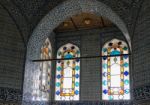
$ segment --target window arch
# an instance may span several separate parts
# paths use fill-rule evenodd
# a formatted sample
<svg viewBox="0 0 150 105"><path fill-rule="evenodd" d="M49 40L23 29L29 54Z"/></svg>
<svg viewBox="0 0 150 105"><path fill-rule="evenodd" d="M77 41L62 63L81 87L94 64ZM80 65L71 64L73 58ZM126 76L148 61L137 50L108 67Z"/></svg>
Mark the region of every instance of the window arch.
<svg viewBox="0 0 150 105"><path fill-rule="evenodd" d="M79 96L80 74L80 60L78 59L71 59L67 60L61 60L57 61L56 70L56 75L55 92L55 100L61 101L62 100L66 101L75 100L79 100ZM77 46L70 43L69 43L65 45L64 45L58 49L57 55L57 59L71 58L80 57L80 51L78 47Z"/></svg>
<svg viewBox="0 0 150 105"><path fill-rule="evenodd" d="M51 71L51 61L46 61L44 62L40 62L40 72L36 73L36 78L34 78L35 82L34 81L35 85L34 83L35 90L33 92L33 100L40 101L45 101L49 100L50 88ZM42 47L41 48L41 53L40 57L42 60L45 59L51 59L52 55L52 49L51 44L48 38L47 38L44 43Z"/></svg>
<svg viewBox="0 0 150 105"><path fill-rule="evenodd" d="M102 49L102 56L105 56L103 57L102 58L102 99L105 100L129 100L130 98L130 88L129 83L130 85L129 74L129 56L127 55L125 55L129 53L129 50L127 44L123 41L117 39L113 39L105 44ZM119 56L112 56L114 55L121 55Z"/></svg>

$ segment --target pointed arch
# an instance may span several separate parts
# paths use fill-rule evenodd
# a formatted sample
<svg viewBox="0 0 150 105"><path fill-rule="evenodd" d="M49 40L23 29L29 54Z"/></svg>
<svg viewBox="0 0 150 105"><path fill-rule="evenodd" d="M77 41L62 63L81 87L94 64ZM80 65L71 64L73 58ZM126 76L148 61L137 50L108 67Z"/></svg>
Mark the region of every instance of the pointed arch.
<svg viewBox="0 0 150 105"><path fill-rule="evenodd" d="M130 48L131 50L131 42L128 30L125 23L124 22L113 10L106 5L101 2L100 2L96 0L68 0L64 2L56 7L51 11L42 19L33 32L29 40L28 47L29 51L27 52L30 58L37 59L39 54L38 51L37 52L39 46L41 46L41 42L45 40L50 33L61 23L66 19L74 15L82 13L82 12L95 14L98 16L102 16L108 19L118 27L121 31L125 37L128 42ZM34 43L33 45L33 42L37 42L39 43Z"/></svg>
<svg viewBox="0 0 150 105"><path fill-rule="evenodd" d="M79 14L83 12L96 14L98 16L102 16L108 19L114 23L122 32L128 42L130 49L131 47L131 42L128 30L125 23L124 22L111 8L99 1L95 0L68 0L64 2L56 7L52 10L42 19L34 30L29 40L27 48L27 52L25 70L23 95L23 101L32 101L32 94L31 94L33 90L33 78L31 78L37 74L33 72L37 72L38 68L38 64L32 62L32 60L39 59L40 52L40 48L47 37L52 34L54 29L62 22L66 19L74 15Z"/></svg>
<svg viewBox="0 0 150 105"><path fill-rule="evenodd" d="M57 61L56 70L56 75L55 92L55 100L59 101L64 100L64 101L79 100L79 96L80 78L80 59L73 59L69 60L61 60ZM71 58L80 57L80 52L79 48L76 45L69 43L60 47L57 52L57 59L67 58Z"/></svg>
<svg viewBox="0 0 150 105"><path fill-rule="evenodd" d="M127 54L129 53L129 49L126 42L123 41L118 39L112 39L112 40L106 43L105 44L102 49L102 55L106 57L103 57L102 60L102 99L105 100L129 100L130 98L130 89L129 68L129 56L127 55L121 55L123 54ZM110 55L120 55L118 56L111 56L110 58Z"/></svg>

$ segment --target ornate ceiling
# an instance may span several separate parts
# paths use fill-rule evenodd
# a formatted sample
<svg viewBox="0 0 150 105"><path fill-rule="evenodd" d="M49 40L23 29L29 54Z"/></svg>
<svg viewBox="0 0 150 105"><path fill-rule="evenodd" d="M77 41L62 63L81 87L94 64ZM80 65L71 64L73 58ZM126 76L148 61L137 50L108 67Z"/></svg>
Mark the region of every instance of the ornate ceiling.
<svg viewBox="0 0 150 105"><path fill-rule="evenodd" d="M57 6L61 3L67 0L1 0L0 3L1 6L8 11L10 15L13 19L15 22L17 26L19 31L23 38L23 42L26 43L27 43L29 38L33 31L33 30L42 18L52 9ZM135 20L139 9L140 7L141 2L145 1L143 0L97 0L105 4L118 14L127 24L127 27L130 27L131 23L132 25L134 21L132 20Z"/></svg>
<svg viewBox="0 0 150 105"><path fill-rule="evenodd" d="M94 14L84 13L80 13L82 14L78 14L69 18L70 19L67 19L57 27L57 28L53 31L57 33L60 32L75 31L86 29L90 29L99 28L109 27L113 25L108 19L101 17L97 16Z"/></svg>

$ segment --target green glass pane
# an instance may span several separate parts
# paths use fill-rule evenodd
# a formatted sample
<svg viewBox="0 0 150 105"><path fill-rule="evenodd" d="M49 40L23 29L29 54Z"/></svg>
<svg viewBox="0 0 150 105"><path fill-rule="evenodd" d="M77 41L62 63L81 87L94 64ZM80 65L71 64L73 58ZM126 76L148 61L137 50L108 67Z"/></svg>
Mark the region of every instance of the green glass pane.
<svg viewBox="0 0 150 105"><path fill-rule="evenodd" d="M117 62L117 58L115 56L114 61L115 62Z"/></svg>
<svg viewBox="0 0 150 105"><path fill-rule="evenodd" d="M80 53L79 49L76 53L76 54L80 54Z"/></svg>
<svg viewBox="0 0 150 105"><path fill-rule="evenodd" d="M113 100L113 96L111 95L107 97L110 99L108 100Z"/></svg>
<svg viewBox="0 0 150 105"><path fill-rule="evenodd" d="M107 81L105 79L103 82L104 87L105 86L107 85Z"/></svg>
<svg viewBox="0 0 150 105"><path fill-rule="evenodd" d="M60 52L58 52L59 57L62 53Z"/></svg>
<svg viewBox="0 0 150 105"><path fill-rule="evenodd" d="M77 87L79 87L79 82L76 82L75 85Z"/></svg>
<svg viewBox="0 0 150 105"><path fill-rule="evenodd" d="M124 82L125 85L128 85L129 84L129 80L126 79Z"/></svg>
<svg viewBox="0 0 150 105"><path fill-rule="evenodd" d="M107 49L105 48L102 49L103 52L107 52Z"/></svg>
<svg viewBox="0 0 150 105"><path fill-rule="evenodd" d="M124 50L125 50L129 49L125 46L123 49Z"/></svg>
<svg viewBox="0 0 150 105"><path fill-rule="evenodd" d="M126 62L122 65L124 65L124 67L128 67L130 65Z"/></svg>
<svg viewBox="0 0 150 105"><path fill-rule="evenodd" d="M60 66L56 68L58 69L56 70L61 71L62 68Z"/></svg>
<svg viewBox="0 0 150 105"><path fill-rule="evenodd" d="M79 70L81 68L79 66L75 66L75 70Z"/></svg>
<svg viewBox="0 0 150 105"><path fill-rule="evenodd" d="M107 64L105 63L101 66L105 69L107 69Z"/></svg>

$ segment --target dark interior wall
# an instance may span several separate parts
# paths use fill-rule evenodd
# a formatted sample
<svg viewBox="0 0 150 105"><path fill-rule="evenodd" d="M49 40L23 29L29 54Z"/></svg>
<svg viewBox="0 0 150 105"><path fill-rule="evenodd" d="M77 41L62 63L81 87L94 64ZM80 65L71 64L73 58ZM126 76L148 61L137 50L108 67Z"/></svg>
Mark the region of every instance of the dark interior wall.
<svg viewBox="0 0 150 105"><path fill-rule="evenodd" d="M141 9L139 13L138 19L136 23L136 26L134 35L132 43L133 55L133 63L134 63L133 67L134 73L133 75L134 79L133 81L134 85L133 87L135 88L134 90L135 100L140 101L144 100L143 101L142 103L149 102L145 105L150 105L150 71L150 2L149 0L145 0L141 6Z"/></svg>
<svg viewBox="0 0 150 105"><path fill-rule="evenodd" d="M5 9L1 6L0 7L0 97L1 95L0 100L17 100L18 96L16 95L20 94L21 89L22 85L22 74L24 66L24 59L25 49L24 45L20 36L20 34L14 22L10 16ZM17 96L17 98L15 97Z"/></svg>
<svg viewBox="0 0 150 105"><path fill-rule="evenodd" d="M122 33L117 28L113 27L113 28L95 29L89 30L85 30L73 32L67 32L56 34L56 43L57 49L63 45L67 43L72 43L76 45L80 48L81 54L81 56L99 56L101 53L101 48L105 42L112 40L113 38L117 38L122 40L126 40L125 39ZM80 100L83 101L99 101L101 100L102 92L102 82L101 69L101 59L99 58L91 58L89 59L82 59L81 62L80 67L81 65L80 74Z"/></svg>

